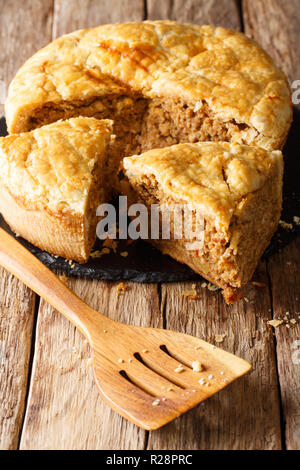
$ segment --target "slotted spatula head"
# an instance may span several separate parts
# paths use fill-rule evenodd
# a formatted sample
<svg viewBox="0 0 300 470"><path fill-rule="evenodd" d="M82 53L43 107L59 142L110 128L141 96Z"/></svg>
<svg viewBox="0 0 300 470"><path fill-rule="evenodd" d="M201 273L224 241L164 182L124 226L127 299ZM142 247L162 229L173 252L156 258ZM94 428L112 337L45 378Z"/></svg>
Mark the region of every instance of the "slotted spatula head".
<svg viewBox="0 0 300 470"><path fill-rule="evenodd" d="M137 425L148 430L156 430L195 406L228 385L234 380L249 371L251 367L249 363L206 342L191 336L176 332L152 328L130 327L113 322L108 328L92 339L93 351L93 362L96 381L103 399L117 412Z"/></svg>
<svg viewBox="0 0 300 470"><path fill-rule="evenodd" d="M60 280L21 245L0 228L0 264L28 285L73 323L88 339L93 349L93 357L95 376L102 397L114 410L137 425L148 430L154 430L159 428L220 390L237 378L249 371L251 367L247 362L237 357L196 338L181 333L158 329L127 326L112 320L92 309L63 284ZM192 369L201 369L198 372Z"/></svg>

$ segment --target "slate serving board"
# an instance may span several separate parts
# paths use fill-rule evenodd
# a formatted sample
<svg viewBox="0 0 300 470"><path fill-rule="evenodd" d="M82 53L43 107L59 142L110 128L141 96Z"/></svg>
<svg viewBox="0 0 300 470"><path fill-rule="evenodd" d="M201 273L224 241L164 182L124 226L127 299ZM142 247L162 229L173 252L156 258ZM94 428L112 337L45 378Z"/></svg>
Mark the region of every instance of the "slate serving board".
<svg viewBox="0 0 300 470"><path fill-rule="evenodd" d="M47 266L53 270L57 270L70 276L83 277L109 281L130 280L137 282L166 282L196 280L202 278L189 268L175 261L167 255L163 255L149 244L141 240L137 240L128 246L122 240L118 244L117 252L104 255L100 258L91 258L86 264L70 263L62 258L56 257L35 247L21 237L15 237ZM293 225L292 230L286 230L280 225L263 257L268 257L290 242L300 234L300 226L294 223L293 216L300 216L300 199L299 176L300 165L298 155L300 147L300 111L294 108L294 121L284 149L285 165L282 220ZM7 135L5 119L3 116L0 120L0 136ZM0 226L14 236L2 217L0 217ZM97 240L94 250L101 250L103 243ZM125 251L129 254L125 258L119 254Z"/></svg>

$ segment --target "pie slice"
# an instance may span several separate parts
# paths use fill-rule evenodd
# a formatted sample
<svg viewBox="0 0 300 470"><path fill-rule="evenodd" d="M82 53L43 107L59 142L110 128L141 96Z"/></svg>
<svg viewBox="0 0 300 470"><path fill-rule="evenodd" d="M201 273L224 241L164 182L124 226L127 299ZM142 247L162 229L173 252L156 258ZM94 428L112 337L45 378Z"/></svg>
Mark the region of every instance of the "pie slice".
<svg viewBox="0 0 300 470"><path fill-rule="evenodd" d="M12 230L32 243L42 249L68 259L83 262L87 261L96 237L96 207L106 198L105 173L110 146L114 139L112 135L112 121L80 117L57 122L26 133L9 135L0 139L0 211Z"/></svg>
<svg viewBox="0 0 300 470"><path fill-rule="evenodd" d="M151 242L164 253L187 265L207 279L223 289L224 296L229 303L237 298L237 289L245 285L251 278L260 258L267 246L277 226L281 210L282 191L283 160L281 151L269 152L261 148L225 142L201 142L189 144L181 144L161 149L153 149L139 156L126 157L123 162L121 186L123 194L127 195L130 202L139 202L147 206L149 215L151 206L158 204L160 213L159 236L154 238L151 230ZM164 239L162 221L167 208L169 212L171 230ZM180 234L174 227L185 227L186 219L191 222L188 237L183 229Z"/></svg>

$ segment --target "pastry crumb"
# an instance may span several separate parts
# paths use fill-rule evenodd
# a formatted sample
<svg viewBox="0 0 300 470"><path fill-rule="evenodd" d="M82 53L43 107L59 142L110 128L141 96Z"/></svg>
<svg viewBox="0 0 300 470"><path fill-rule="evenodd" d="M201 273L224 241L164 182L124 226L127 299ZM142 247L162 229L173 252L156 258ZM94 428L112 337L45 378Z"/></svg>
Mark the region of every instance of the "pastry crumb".
<svg viewBox="0 0 300 470"><path fill-rule="evenodd" d="M287 221L279 220L279 225L285 230L291 230L293 229L293 225L290 223L285 222Z"/></svg>
<svg viewBox="0 0 300 470"><path fill-rule="evenodd" d="M296 225L300 225L300 217L299 216L295 216L294 215L293 220Z"/></svg>
<svg viewBox="0 0 300 470"><path fill-rule="evenodd" d="M182 295L185 297L196 296L197 294L196 290L192 290L190 291L183 291Z"/></svg>
<svg viewBox="0 0 300 470"><path fill-rule="evenodd" d="M225 332L224 334L216 334L215 337L215 341L218 343L222 343L224 340L226 336Z"/></svg>
<svg viewBox="0 0 300 470"><path fill-rule="evenodd" d="M117 285L117 296L118 296L122 293L126 292L126 291L130 290L130 287L126 284L123 282L122 282Z"/></svg>
<svg viewBox="0 0 300 470"><path fill-rule="evenodd" d="M113 250L114 253L118 252L117 251L118 242L117 241L113 239L107 238L103 243L103 247L105 247Z"/></svg>
<svg viewBox="0 0 300 470"><path fill-rule="evenodd" d="M283 320L275 319L273 320L271 320L266 323L272 326L272 327L276 328L282 324L283 322Z"/></svg>
<svg viewBox="0 0 300 470"><path fill-rule="evenodd" d="M199 372L203 371L203 365L198 361L193 361L192 364L192 368L194 372Z"/></svg>
<svg viewBox="0 0 300 470"><path fill-rule="evenodd" d="M157 399L152 402L152 406L158 406L160 403L160 399Z"/></svg>
<svg viewBox="0 0 300 470"><path fill-rule="evenodd" d="M219 290L219 287L211 283L210 284L209 282L207 286L208 290L212 291L216 291Z"/></svg>

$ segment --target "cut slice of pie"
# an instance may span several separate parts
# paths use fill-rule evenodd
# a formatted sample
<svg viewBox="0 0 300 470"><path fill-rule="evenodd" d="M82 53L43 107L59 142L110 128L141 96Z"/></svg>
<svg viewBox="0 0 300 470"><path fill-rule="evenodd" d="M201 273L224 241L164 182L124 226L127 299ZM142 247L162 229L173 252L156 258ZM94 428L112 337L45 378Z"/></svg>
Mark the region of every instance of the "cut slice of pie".
<svg viewBox="0 0 300 470"><path fill-rule="evenodd" d="M30 132L0 138L0 211L12 230L40 248L69 259L81 262L87 261L96 237L96 207L107 197L104 176L111 143L114 139L112 135L112 121L79 117L45 126Z"/></svg>
<svg viewBox="0 0 300 470"><path fill-rule="evenodd" d="M281 151L269 152L261 148L223 142L204 142L191 144L181 144L161 149L153 149L139 156L126 157L123 161L122 173L125 175L121 181L122 192L129 197L130 202L137 201L149 207L158 203L161 215L159 237L152 235L151 242L164 253L187 265L207 279L223 289L225 298L229 303L236 299L236 289L245 285L251 278L259 260L277 226L281 210L282 189L283 160ZM163 215L168 209L171 230L163 232ZM186 226L186 220L190 221L188 235L184 229L178 232L178 228Z"/></svg>

